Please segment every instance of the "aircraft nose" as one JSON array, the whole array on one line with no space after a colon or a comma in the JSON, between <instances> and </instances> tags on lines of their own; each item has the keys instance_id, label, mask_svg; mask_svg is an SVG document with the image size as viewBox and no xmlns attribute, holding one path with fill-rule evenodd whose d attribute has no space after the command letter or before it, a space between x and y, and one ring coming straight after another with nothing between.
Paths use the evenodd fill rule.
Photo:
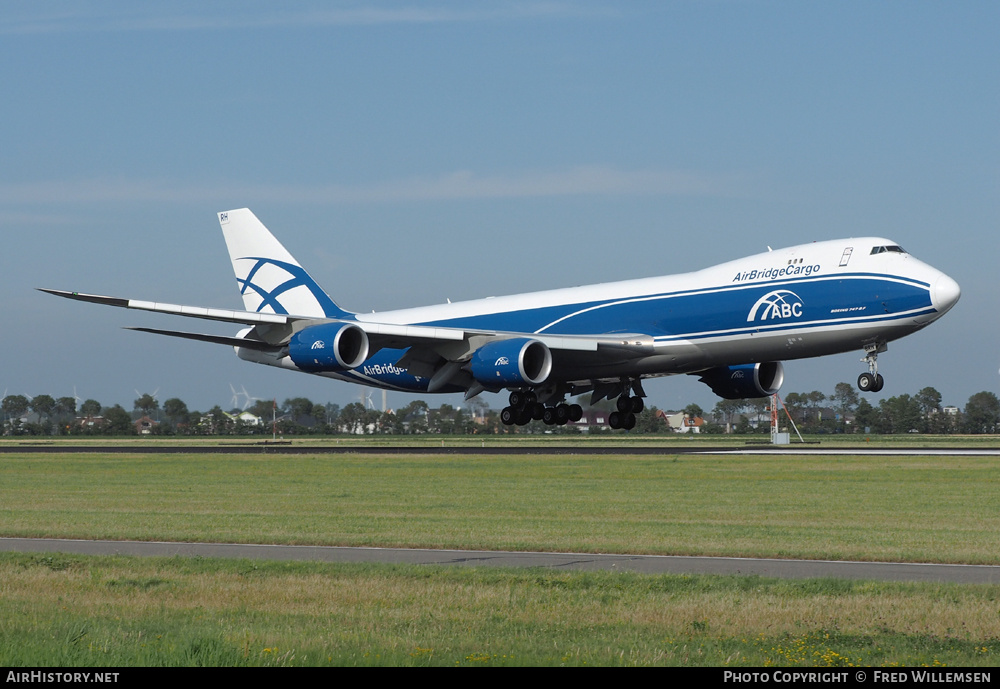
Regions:
<instances>
[{"instance_id":1,"label":"aircraft nose","mask_svg":"<svg viewBox=\"0 0 1000 689\"><path fill-rule=\"evenodd\" d=\"M945 274L941 274L933 284L931 296L933 306L941 315L954 306L961 296L961 289L955 280Z\"/></svg>"}]
</instances>

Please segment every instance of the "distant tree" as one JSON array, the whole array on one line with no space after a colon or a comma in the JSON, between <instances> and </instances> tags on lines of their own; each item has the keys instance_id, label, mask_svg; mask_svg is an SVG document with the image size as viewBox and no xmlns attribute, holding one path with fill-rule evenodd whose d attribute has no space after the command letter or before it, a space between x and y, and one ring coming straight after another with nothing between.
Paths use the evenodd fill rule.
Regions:
<instances>
[{"instance_id":1,"label":"distant tree","mask_svg":"<svg viewBox=\"0 0 1000 689\"><path fill-rule=\"evenodd\" d=\"M189 412L186 403L178 398L170 398L165 401L163 405L163 410L167 418L175 428L180 424L184 424L188 423Z\"/></svg>"},{"instance_id":2,"label":"distant tree","mask_svg":"<svg viewBox=\"0 0 1000 689\"><path fill-rule=\"evenodd\" d=\"M104 417L107 422L106 431L113 435L130 435L135 434L135 429L130 414L121 406L116 404L112 408L105 410Z\"/></svg>"},{"instance_id":3,"label":"distant tree","mask_svg":"<svg viewBox=\"0 0 1000 689\"><path fill-rule=\"evenodd\" d=\"M857 390L854 385L844 382L836 384L834 393L829 399L834 403L836 411L843 416L852 414L858 405L860 398Z\"/></svg>"},{"instance_id":4,"label":"distant tree","mask_svg":"<svg viewBox=\"0 0 1000 689\"><path fill-rule=\"evenodd\" d=\"M879 432L892 434L905 433L915 430L919 431L923 429L924 419L920 406L916 399L907 394L903 394L880 402L878 409L878 417L875 424Z\"/></svg>"},{"instance_id":5,"label":"distant tree","mask_svg":"<svg viewBox=\"0 0 1000 689\"><path fill-rule=\"evenodd\" d=\"M657 413L660 410L655 406L647 406L636 417L636 424L632 432L639 433L649 434L656 433L664 433L670 431L669 427Z\"/></svg>"},{"instance_id":6,"label":"distant tree","mask_svg":"<svg viewBox=\"0 0 1000 689\"><path fill-rule=\"evenodd\" d=\"M61 416L75 416L77 409L76 398L65 396L57 399L54 411L55 414Z\"/></svg>"},{"instance_id":7,"label":"distant tree","mask_svg":"<svg viewBox=\"0 0 1000 689\"><path fill-rule=\"evenodd\" d=\"M742 399L728 400L723 399L717 402L713 411L713 415L724 420L725 425L730 432L732 431L736 417L746 409L747 401Z\"/></svg>"},{"instance_id":8,"label":"distant tree","mask_svg":"<svg viewBox=\"0 0 1000 689\"><path fill-rule=\"evenodd\" d=\"M965 426L966 432L974 434L995 433L1000 422L1000 399L992 392L984 391L972 395L969 399L964 412Z\"/></svg>"},{"instance_id":9,"label":"distant tree","mask_svg":"<svg viewBox=\"0 0 1000 689\"><path fill-rule=\"evenodd\" d=\"M281 413L277 412L274 400L257 400L246 410L250 413L262 419L267 425L271 424L273 418Z\"/></svg>"},{"instance_id":10,"label":"distant tree","mask_svg":"<svg viewBox=\"0 0 1000 689\"><path fill-rule=\"evenodd\" d=\"M0 406L3 412L5 421L10 425L12 430L19 420L29 409L30 402L26 396L22 395L11 395L4 398Z\"/></svg>"},{"instance_id":11,"label":"distant tree","mask_svg":"<svg viewBox=\"0 0 1000 689\"><path fill-rule=\"evenodd\" d=\"M942 396L934 387L925 387L916 394L915 398L924 416L928 416L941 411Z\"/></svg>"},{"instance_id":12,"label":"distant tree","mask_svg":"<svg viewBox=\"0 0 1000 689\"><path fill-rule=\"evenodd\" d=\"M789 416L797 423L802 423L806 414L806 408L808 404L808 397L803 394L792 392L784 396L783 403L785 408Z\"/></svg>"},{"instance_id":13,"label":"distant tree","mask_svg":"<svg viewBox=\"0 0 1000 689\"><path fill-rule=\"evenodd\" d=\"M866 429L875 427L878 416L878 413L872 405L866 399L862 398L858 403L855 414L855 424L856 432L868 432Z\"/></svg>"},{"instance_id":14,"label":"distant tree","mask_svg":"<svg viewBox=\"0 0 1000 689\"><path fill-rule=\"evenodd\" d=\"M746 415L741 415L737 423L733 429L733 433L743 435L754 433L754 428L750 423Z\"/></svg>"},{"instance_id":15,"label":"distant tree","mask_svg":"<svg viewBox=\"0 0 1000 689\"><path fill-rule=\"evenodd\" d=\"M227 435L233 431L234 424L230 418L218 404L207 412L204 417L205 421L201 423L202 431L210 434Z\"/></svg>"},{"instance_id":16,"label":"distant tree","mask_svg":"<svg viewBox=\"0 0 1000 689\"><path fill-rule=\"evenodd\" d=\"M703 417L704 413L703 409L699 405L695 403L691 403L684 408L684 413L690 418L698 418Z\"/></svg>"},{"instance_id":17,"label":"distant tree","mask_svg":"<svg viewBox=\"0 0 1000 689\"><path fill-rule=\"evenodd\" d=\"M354 434L363 433L364 415L365 411L363 406L359 403L355 402L347 405L341 410L339 417L339 423L346 434Z\"/></svg>"},{"instance_id":18,"label":"distant tree","mask_svg":"<svg viewBox=\"0 0 1000 689\"><path fill-rule=\"evenodd\" d=\"M426 433L428 430L428 423L429 409L427 403L423 400L418 399L411 402L397 412L403 422L407 425L408 433L413 434Z\"/></svg>"},{"instance_id":19,"label":"distant tree","mask_svg":"<svg viewBox=\"0 0 1000 689\"><path fill-rule=\"evenodd\" d=\"M134 408L140 411L145 415L148 416L155 410L159 408L159 402L152 395L145 393L134 401Z\"/></svg>"},{"instance_id":20,"label":"distant tree","mask_svg":"<svg viewBox=\"0 0 1000 689\"><path fill-rule=\"evenodd\" d=\"M284 407L289 415L291 415L296 422L301 423L305 417L312 417L314 405L311 400L303 397L297 397L284 400Z\"/></svg>"},{"instance_id":21,"label":"distant tree","mask_svg":"<svg viewBox=\"0 0 1000 689\"><path fill-rule=\"evenodd\" d=\"M826 395L819 391L812 391L806 395L810 407L814 409L822 405L826 399Z\"/></svg>"},{"instance_id":22,"label":"distant tree","mask_svg":"<svg viewBox=\"0 0 1000 689\"><path fill-rule=\"evenodd\" d=\"M30 405L32 410L41 417L48 419L51 415L56 405L56 401L49 395L43 394L32 398Z\"/></svg>"},{"instance_id":23,"label":"distant tree","mask_svg":"<svg viewBox=\"0 0 1000 689\"><path fill-rule=\"evenodd\" d=\"M362 415L362 432L369 435L379 433L380 431L379 423L383 413L379 410L368 408L370 409L365 409Z\"/></svg>"},{"instance_id":24,"label":"distant tree","mask_svg":"<svg viewBox=\"0 0 1000 689\"><path fill-rule=\"evenodd\" d=\"M81 404L80 411L83 416L91 417L100 415L103 406L97 401L93 399L88 399Z\"/></svg>"}]
</instances>

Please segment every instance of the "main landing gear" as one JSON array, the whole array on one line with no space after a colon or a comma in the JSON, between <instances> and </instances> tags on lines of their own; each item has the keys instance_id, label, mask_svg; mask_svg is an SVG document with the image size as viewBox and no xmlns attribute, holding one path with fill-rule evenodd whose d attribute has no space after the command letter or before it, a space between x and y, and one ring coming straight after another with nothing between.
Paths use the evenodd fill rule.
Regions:
<instances>
[{"instance_id":1,"label":"main landing gear","mask_svg":"<svg viewBox=\"0 0 1000 689\"><path fill-rule=\"evenodd\" d=\"M884 380L882 375L878 374L877 369L877 357L879 353L887 351L887 344L883 342L878 343L872 343L865 346L866 357L860 360L863 362L867 362L869 366L869 372L860 374L857 382L858 388L863 392L877 392L881 391L884 385Z\"/></svg>"},{"instance_id":2,"label":"main landing gear","mask_svg":"<svg viewBox=\"0 0 1000 689\"><path fill-rule=\"evenodd\" d=\"M616 402L617 411L613 412L609 415L608 422L609 426L613 429L623 429L630 430L635 427L636 421L636 414L640 413L644 408L644 401L642 397L638 396L630 397L626 391L619 396Z\"/></svg>"},{"instance_id":3,"label":"main landing gear","mask_svg":"<svg viewBox=\"0 0 1000 689\"><path fill-rule=\"evenodd\" d=\"M515 390L510 393L509 400L510 404L501 411L500 417L503 424L523 426L533 420L540 420L547 425L564 425L570 422L577 422L583 417L583 410L581 405L561 403L553 406L549 406L537 401L537 394L532 390Z\"/></svg>"}]
</instances>

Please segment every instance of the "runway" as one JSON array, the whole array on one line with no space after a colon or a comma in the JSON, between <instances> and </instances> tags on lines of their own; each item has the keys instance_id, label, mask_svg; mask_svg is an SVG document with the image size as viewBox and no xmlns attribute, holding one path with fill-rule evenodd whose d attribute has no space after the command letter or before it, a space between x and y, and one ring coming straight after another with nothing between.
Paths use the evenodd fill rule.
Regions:
<instances>
[{"instance_id":1,"label":"runway","mask_svg":"<svg viewBox=\"0 0 1000 689\"><path fill-rule=\"evenodd\" d=\"M699 574L744 575L794 579L827 578L984 584L1000 583L1000 566L944 564L866 562L611 554L523 552L271 545L156 542L16 538L0 538L0 551L17 552L55 552L89 555L118 555L172 557L202 557L316 561L345 563L358 562L451 566L507 567L558 570L590 570L635 572L649 574Z\"/></svg>"},{"instance_id":2,"label":"runway","mask_svg":"<svg viewBox=\"0 0 1000 689\"><path fill-rule=\"evenodd\" d=\"M1000 447L971 448L967 447L853 448L824 448L817 444L797 444L777 446L769 444L750 444L740 447L687 445L678 447L662 446L589 446L585 444L561 445L523 445L508 443L491 446L484 442L479 446L463 444L420 445L416 446L336 444L327 445L257 442L222 444L145 444L141 441L106 445L81 445L54 443L0 443L0 454L50 453L135 454L263 454L289 455L306 454L429 455L639 455L645 456L702 454L707 455L851 455L886 456L914 455L927 456L1000 456Z\"/></svg>"}]
</instances>

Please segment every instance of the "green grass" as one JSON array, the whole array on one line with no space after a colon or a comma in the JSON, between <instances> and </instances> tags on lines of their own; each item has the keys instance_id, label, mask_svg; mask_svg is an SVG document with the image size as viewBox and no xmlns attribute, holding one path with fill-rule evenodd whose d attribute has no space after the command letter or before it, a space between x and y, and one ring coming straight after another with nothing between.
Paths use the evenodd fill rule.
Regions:
<instances>
[{"instance_id":1,"label":"green grass","mask_svg":"<svg viewBox=\"0 0 1000 689\"><path fill-rule=\"evenodd\" d=\"M756 577L660 576L603 572L568 572L173 558L90 557L61 555L0 554L0 666L382 665L441 666L522 665L698 665L769 666L933 665L992 666L1000 659L1000 586L855 582L833 580L783 581Z\"/></svg>"},{"instance_id":2,"label":"green grass","mask_svg":"<svg viewBox=\"0 0 1000 689\"><path fill-rule=\"evenodd\" d=\"M697 448L705 446L743 448L750 444L770 443L769 434L741 435L678 434L634 434L623 431L593 435L503 433L496 435L445 435L433 434L411 435L388 435L286 436L277 440L302 446L415 447L453 447L566 446L626 448L630 447ZM993 435L857 434L823 434L802 436L811 447L839 448L910 448L933 447L1000 448L1000 436ZM272 441L270 434L245 436L81 436L0 438L0 446L43 445L56 448L60 445L127 446L151 446L203 445L207 446L264 444ZM800 440L790 428L792 443L788 448L793 450Z\"/></svg>"},{"instance_id":3,"label":"green grass","mask_svg":"<svg viewBox=\"0 0 1000 689\"><path fill-rule=\"evenodd\" d=\"M722 456L676 455L649 456L273 455L98 454L0 454L0 535L153 540L386 546L713 555L997 564L1000 560L1000 457Z\"/></svg>"},{"instance_id":4,"label":"green grass","mask_svg":"<svg viewBox=\"0 0 1000 689\"><path fill-rule=\"evenodd\" d=\"M352 565L185 558L161 559L0 553L0 666L519 665L709 665L713 666L996 665L1000 648L1000 587L827 580L785 581L755 577L653 576L628 573ZM1000 560L1000 457L943 457L627 455L607 456L318 455L60 454L0 454L0 535L160 540L422 546L503 549L702 554L987 563Z\"/></svg>"}]
</instances>

